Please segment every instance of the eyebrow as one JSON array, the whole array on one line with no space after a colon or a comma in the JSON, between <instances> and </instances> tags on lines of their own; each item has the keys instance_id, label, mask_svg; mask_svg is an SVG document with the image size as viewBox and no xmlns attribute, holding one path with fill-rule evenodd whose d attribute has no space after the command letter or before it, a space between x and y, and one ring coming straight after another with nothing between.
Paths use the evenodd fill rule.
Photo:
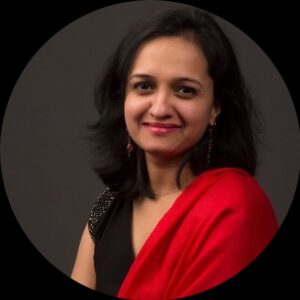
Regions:
<instances>
[{"instance_id":1,"label":"eyebrow","mask_svg":"<svg viewBox=\"0 0 300 300\"><path fill-rule=\"evenodd\" d=\"M179 77L174 79L175 82L182 82L182 81L195 83L199 85L200 87L204 87L203 86L199 80L188 77ZM133 79L134 78L153 79L152 80L156 78L152 76L147 74L141 74L137 73L130 76L129 80Z\"/></svg>"}]
</instances>

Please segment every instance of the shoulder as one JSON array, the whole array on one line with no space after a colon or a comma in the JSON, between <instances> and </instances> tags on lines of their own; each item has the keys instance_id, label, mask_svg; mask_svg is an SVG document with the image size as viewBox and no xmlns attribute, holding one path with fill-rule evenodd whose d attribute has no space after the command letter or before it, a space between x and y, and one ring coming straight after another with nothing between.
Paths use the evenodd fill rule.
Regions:
<instances>
[{"instance_id":1,"label":"shoulder","mask_svg":"<svg viewBox=\"0 0 300 300\"><path fill-rule=\"evenodd\" d=\"M233 168L221 168L210 171L207 171L206 177L205 181L210 181L211 183L205 193L198 200L191 215L193 216L193 225L201 230L205 227L206 232L214 232L214 236L218 236L222 239L229 237L236 243L246 243L246 240L258 245L262 246L273 237L278 228L277 222L270 200L253 176L242 170Z\"/></svg>"},{"instance_id":2,"label":"shoulder","mask_svg":"<svg viewBox=\"0 0 300 300\"><path fill-rule=\"evenodd\" d=\"M257 199L257 201L269 201L267 196L259 184L254 177L245 171L241 169L235 168L221 168L210 171L208 171L207 174L202 174L207 177L214 178L213 183L210 188L210 192L220 196L220 198L229 198L233 200L236 199L237 201L241 199Z\"/></svg>"},{"instance_id":3,"label":"shoulder","mask_svg":"<svg viewBox=\"0 0 300 300\"><path fill-rule=\"evenodd\" d=\"M272 220L272 224L275 219L275 217L271 202L267 195L253 176L243 170L236 168L221 168L205 172L207 173L202 175L204 179L212 181L212 182L203 200L205 202L204 206L208 209L209 213L212 211L218 214L233 216L240 218L241 222L245 222L251 220L256 223L262 221Z\"/></svg>"},{"instance_id":4,"label":"shoulder","mask_svg":"<svg viewBox=\"0 0 300 300\"><path fill-rule=\"evenodd\" d=\"M94 242L96 241L96 235L97 229L99 226L99 222L103 219L116 197L116 194L113 192L107 187L98 197L91 210L88 221L88 229L91 236Z\"/></svg>"}]
</instances>

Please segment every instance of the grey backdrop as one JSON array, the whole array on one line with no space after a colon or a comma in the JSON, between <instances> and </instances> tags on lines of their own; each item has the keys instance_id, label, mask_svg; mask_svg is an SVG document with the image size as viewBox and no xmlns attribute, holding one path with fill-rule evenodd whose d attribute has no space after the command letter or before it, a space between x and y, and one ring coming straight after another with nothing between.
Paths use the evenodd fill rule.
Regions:
<instances>
[{"instance_id":1,"label":"grey backdrop","mask_svg":"<svg viewBox=\"0 0 300 300\"><path fill-rule=\"evenodd\" d=\"M86 124L96 120L97 116L93 101L93 90L95 81L107 58L129 26L139 18L162 7L179 6L184 4L158 1L140 1L119 4L98 10L79 19L65 27L48 41L36 54L27 65L16 84L7 107L2 128L1 145L1 163L4 182L7 194L16 217L27 236L46 259L65 274L70 274L75 257L80 237L88 218L89 212L103 186L91 169L89 146L83 137L87 134ZM294 195L298 177L300 161L299 156L300 144L297 117L288 91L279 73L264 52L247 36L231 24L216 16L219 23L232 41L238 55L242 70L264 119L264 135L265 147L260 150L260 164L257 174L257 179L270 197L280 225L286 215Z\"/></svg>"}]
</instances>

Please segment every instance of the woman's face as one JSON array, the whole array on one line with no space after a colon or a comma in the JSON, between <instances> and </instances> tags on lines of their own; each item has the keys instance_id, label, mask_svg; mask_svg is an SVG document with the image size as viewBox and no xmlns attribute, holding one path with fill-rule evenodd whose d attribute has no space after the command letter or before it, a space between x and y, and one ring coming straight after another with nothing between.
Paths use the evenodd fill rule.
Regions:
<instances>
[{"instance_id":1,"label":"woman's face","mask_svg":"<svg viewBox=\"0 0 300 300\"><path fill-rule=\"evenodd\" d=\"M208 73L208 66L207 61L202 51L192 43L181 37L160 37L148 42L140 48L138 52L128 77L124 110L126 123L129 134L136 144L148 154L169 158L177 157L182 155L202 138L207 128L208 124L213 125L220 110L214 105L213 82Z\"/></svg>"}]
</instances>

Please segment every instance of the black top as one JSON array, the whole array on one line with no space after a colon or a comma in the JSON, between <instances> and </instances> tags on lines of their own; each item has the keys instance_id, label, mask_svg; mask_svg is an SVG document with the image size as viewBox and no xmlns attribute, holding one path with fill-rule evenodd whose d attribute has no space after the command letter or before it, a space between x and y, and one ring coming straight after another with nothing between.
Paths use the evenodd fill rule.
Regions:
<instances>
[{"instance_id":1,"label":"black top","mask_svg":"<svg viewBox=\"0 0 300 300\"><path fill-rule=\"evenodd\" d=\"M134 254L131 237L132 201L122 201L122 199L117 199L116 195L107 188L99 197L91 212L88 225L91 236L95 243L94 262L96 274L96 290L109 295L116 296L134 260Z\"/></svg>"}]
</instances>

